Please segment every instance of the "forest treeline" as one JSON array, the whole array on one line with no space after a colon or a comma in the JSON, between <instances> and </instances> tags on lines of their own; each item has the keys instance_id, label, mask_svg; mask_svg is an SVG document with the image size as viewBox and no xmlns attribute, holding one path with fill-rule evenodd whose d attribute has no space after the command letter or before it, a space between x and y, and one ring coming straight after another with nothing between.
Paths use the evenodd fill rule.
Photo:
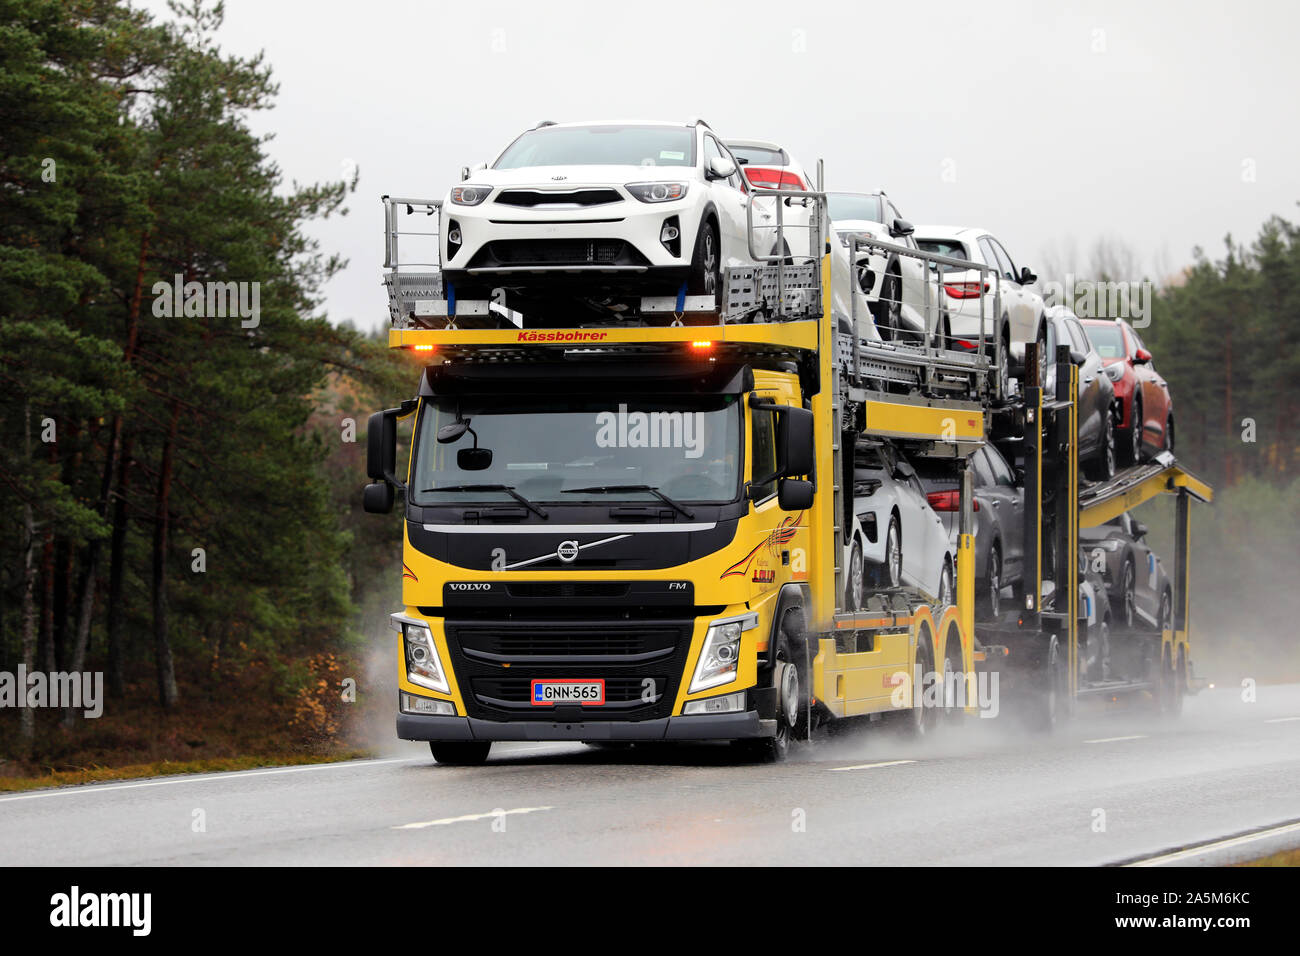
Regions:
<instances>
[{"instance_id":1,"label":"forest treeline","mask_svg":"<svg viewBox=\"0 0 1300 956\"><path fill-rule=\"evenodd\" d=\"M400 525L360 514L365 414L410 393L415 370L374 336L330 321L322 312L321 286L346 264L308 236L307 224L342 212L355 181L288 185L248 118L273 104L276 88L266 62L224 54L214 43L221 8L193 2L164 23L115 0L0 0L0 671L101 669L110 701L134 695L174 710L197 688L253 657L268 661L286 690L307 678L292 663L359 649L365 622L397 595ZM1247 246L1229 242L1222 260L1197 254L1192 265L1160 287L1144 337L1174 394L1179 457L1222 489L1247 488L1237 503L1269 543L1257 553L1295 555L1300 374L1300 238L1295 224L1275 216ZM34 735L36 715L28 708L0 714L0 757ZM1224 584L1206 571L1207 602ZM72 713L39 718L75 725Z\"/></svg>"},{"instance_id":2,"label":"forest treeline","mask_svg":"<svg viewBox=\"0 0 1300 956\"><path fill-rule=\"evenodd\" d=\"M366 410L410 389L411 376L380 342L329 322L320 312L320 288L345 264L306 235L305 224L340 212L355 183L286 184L248 118L271 105L277 89L265 62L226 55L212 41L221 19L220 6L176 6L168 24L112 0L4 0L0 5L0 568L0 670L103 670L110 700L137 686L168 709L236 647L299 656L355 645L353 595L358 587L351 519L359 486ZM5 728L31 736L34 711L3 714ZM371 522L370 536L393 535L387 523Z\"/></svg>"}]
</instances>

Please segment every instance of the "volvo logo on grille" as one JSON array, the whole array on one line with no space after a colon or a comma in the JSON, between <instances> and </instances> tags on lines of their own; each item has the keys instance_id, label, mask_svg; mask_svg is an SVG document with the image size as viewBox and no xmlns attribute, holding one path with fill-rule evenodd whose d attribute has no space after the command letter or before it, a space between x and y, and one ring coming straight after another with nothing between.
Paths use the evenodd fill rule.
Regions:
<instances>
[{"instance_id":1,"label":"volvo logo on grille","mask_svg":"<svg viewBox=\"0 0 1300 956\"><path fill-rule=\"evenodd\" d=\"M489 591L494 586L490 583L451 583L447 586L452 590L457 591Z\"/></svg>"},{"instance_id":2,"label":"volvo logo on grille","mask_svg":"<svg viewBox=\"0 0 1300 956\"><path fill-rule=\"evenodd\" d=\"M563 563L572 563L578 555L579 551L579 543L575 540L567 540L560 543L556 551L556 555Z\"/></svg>"}]
</instances>

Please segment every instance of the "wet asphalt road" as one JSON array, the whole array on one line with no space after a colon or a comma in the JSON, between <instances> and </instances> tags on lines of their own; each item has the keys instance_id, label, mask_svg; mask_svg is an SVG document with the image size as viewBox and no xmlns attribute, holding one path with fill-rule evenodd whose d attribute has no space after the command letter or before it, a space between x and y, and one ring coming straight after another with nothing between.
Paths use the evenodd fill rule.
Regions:
<instances>
[{"instance_id":1,"label":"wet asphalt road","mask_svg":"<svg viewBox=\"0 0 1300 956\"><path fill-rule=\"evenodd\" d=\"M1256 703L1244 703L1237 688L1201 692L1175 722L1124 711L1085 713L1053 737L1024 734L1008 720L971 720L939 740L912 743L881 721L798 749L782 765L748 765L722 744L598 751L580 744L498 744L487 765L477 768L437 767L421 745L393 742L391 756L360 762L144 780L0 796L0 865L465 864L497 865L888 864L965 865L1106 864L1146 857L1300 819L1300 685L1260 686ZM1299 828L1156 861L1179 865L1232 862L1300 844Z\"/></svg>"}]
</instances>

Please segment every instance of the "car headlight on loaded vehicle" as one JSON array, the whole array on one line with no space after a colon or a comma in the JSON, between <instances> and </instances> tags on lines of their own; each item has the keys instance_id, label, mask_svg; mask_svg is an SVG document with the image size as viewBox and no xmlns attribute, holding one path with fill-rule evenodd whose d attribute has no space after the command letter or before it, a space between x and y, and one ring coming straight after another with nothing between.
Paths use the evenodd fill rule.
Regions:
<instances>
[{"instance_id":1,"label":"car headlight on loaded vehicle","mask_svg":"<svg viewBox=\"0 0 1300 956\"><path fill-rule=\"evenodd\" d=\"M716 620L710 624L688 691L694 693L731 682L737 678L742 634L759 626L757 613L750 613L736 617Z\"/></svg>"},{"instance_id":2,"label":"car headlight on loaded vehicle","mask_svg":"<svg viewBox=\"0 0 1300 956\"><path fill-rule=\"evenodd\" d=\"M479 185L464 184L453 187L451 191L451 202L458 205L469 206L477 206L486 200L492 191L492 187Z\"/></svg>"},{"instance_id":3,"label":"car headlight on loaded vehicle","mask_svg":"<svg viewBox=\"0 0 1300 956\"><path fill-rule=\"evenodd\" d=\"M412 683L445 694L450 694L449 682L430 630L426 624L394 614L390 619L394 627L401 630L407 679Z\"/></svg>"},{"instance_id":4,"label":"car headlight on loaded vehicle","mask_svg":"<svg viewBox=\"0 0 1300 956\"><path fill-rule=\"evenodd\" d=\"M626 184L625 188L635 198L644 203L656 203L672 201L684 198L688 190L688 184L680 182L656 182L652 183L636 183Z\"/></svg>"}]
</instances>

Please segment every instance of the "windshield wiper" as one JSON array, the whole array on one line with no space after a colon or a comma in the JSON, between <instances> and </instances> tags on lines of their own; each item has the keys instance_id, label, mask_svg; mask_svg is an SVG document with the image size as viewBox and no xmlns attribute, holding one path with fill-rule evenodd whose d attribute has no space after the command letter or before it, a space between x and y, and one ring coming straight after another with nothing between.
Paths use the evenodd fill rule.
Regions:
<instances>
[{"instance_id":1,"label":"windshield wiper","mask_svg":"<svg viewBox=\"0 0 1300 956\"><path fill-rule=\"evenodd\" d=\"M493 491L504 492L543 519L548 519L548 514L538 506L516 492L513 487L502 484L463 484L436 488L425 489L423 493L448 492L486 492Z\"/></svg>"},{"instance_id":2,"label":"windshield wiper","mask_svg":"<svg viewBox=\"0 0 1300 956\"><path fill-rule=\"evenodd\" d=\"M660 491L657 487L648 485L614 485L610 486L596 486L573 489L563 489L561 493L609 493L632 492L645 492L655 496L688 519L694 519L694 514L689 510Z\"/></svg>"}]
</instances>

